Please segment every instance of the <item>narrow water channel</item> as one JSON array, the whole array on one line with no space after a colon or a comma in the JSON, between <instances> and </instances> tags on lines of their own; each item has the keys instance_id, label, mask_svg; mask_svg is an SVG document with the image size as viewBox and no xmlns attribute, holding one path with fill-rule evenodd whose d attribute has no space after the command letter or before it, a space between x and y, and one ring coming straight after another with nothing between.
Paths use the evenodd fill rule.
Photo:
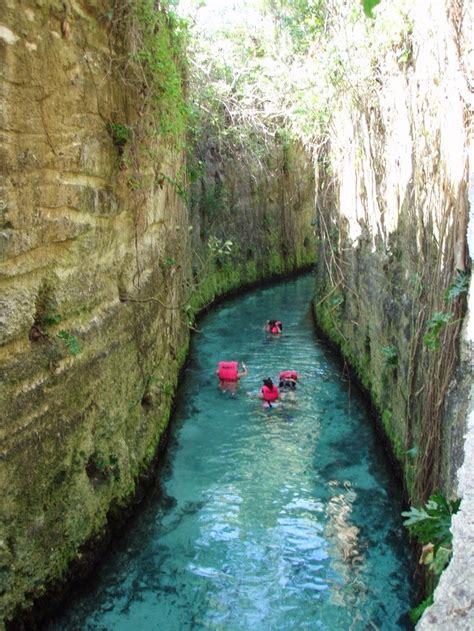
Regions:
<instances>
[{"instance_id":1,"label":"narrow water channel","mask_svg":"<svg viewBox=\"0 0 474 631\"><path fill-rule=\"evenodd\" d=\"M313 279L308 276L252 292L225 303L199 322L201 332L195 335L191 357L179 393L178 408L156 498L148 504L102 566L93 588L76 600L61 617L48 625L48 630L175 631L206 629L231 631L320 629L329 631L410 629L406 614L410 606L409 550L401 520L401 495L377 440L365 404L342 377L340 366L315 339L310 308ZM274 409L264 409L255 395L268 375L275 380L282 369L295 369L304 376L296 391ZM242 379L236 396L220 391L214 373L218 360L244 360L250 373ZM282 319L283 336L269 339L262 326L268 318Z\"/></svg>"}]
</instances>

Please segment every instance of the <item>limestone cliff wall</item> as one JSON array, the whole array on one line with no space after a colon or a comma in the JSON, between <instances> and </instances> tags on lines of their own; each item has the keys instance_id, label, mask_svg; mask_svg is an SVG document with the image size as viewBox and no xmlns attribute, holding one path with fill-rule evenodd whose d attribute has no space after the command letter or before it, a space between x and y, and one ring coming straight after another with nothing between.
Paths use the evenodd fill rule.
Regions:
<instances>
[{"instance_id":1,"label":"limestone cliff wall","mask_svg":"<svg viewBox=\"0 0 474 631\"><path fill-rule=\"evenodd\" d=\"M331 150L319 163L318 234L321 244L319 267L319 294L315 303L318 321L356 368L363 384L369 389L405 474L411 497L421 499L440 483L450 493L455 486L455 472L463 459L462 438L464 430L467 395L467 366L459 352L459 333L465 308L470 260L466 248L468 151L469 95L462 36L467 28L460 3L426 2L413 4L413 27L404 46L404 55L395 47L378 60L377 79L358 99L351 93L343 95L335 108ZM463 285L463 290L446 296L446 290Z\"/></svg>"},{"instance_id":2,"label":"limestone cliff wall","mask_svg":"<svg viewBox=\"0 0 474 631\"><path fill-rule=\"evenodd\" d=\"M256 160L255 152L246 147L227 149L219 146L212 134L202 138L195 148L193 165L201 165L197 175L190 183L190 216L194 257L193 272L199 274L211 243L216 238L220 244L231 240L229 255L219 255L212 262L196 289L194 301L197 306L219 294L243 283L250 283L260 278L271 277L314 264L316 253L315 240L311 223L314 218L314 171L308 154L297 144L286 144L274 139L265 145L261 162Z\"/></svg>"},{"instance_id":3,"label":"limestone cliff wall","mask_svg":"<svg viewBox=\"0 0 474 631\"><path fill-rule=\"evenodd\" d=\"M0 335L1 538L0 549L1 619L42 594L50 581L62 576L83 543L104 528L110 508L126 502L132 495L140 472L153 456L168 415L173 388L187 333L174 313L151 303L133 303L123 298L139 289L163 295L172 303L183 293L179 269L173 277L158 264L167 254L168 235L187 227L187 209L172 187L159 187L154 179L157 172L173 175L183 164L181 153L172 146L164 148L157 139L146 146L154 151L154 163L142 159L137 167L147 176L140 190L133 187L134 170L123 162L123 148L114 141L111 124L131 129L140 119L142 101L124 80L118 58L125 52L113 36L106 14L113 6L108 2L8 2L2 4L0 35L5 100L2 109L2 212L0 218ZM148 394L152 383L157 394L153 401ZM183 260L183 250L172 254Z\"/></svg>"},{"instance_id":4,"label":"limestone cliff wall","mask_svg":"<svg viewBox=\"0 0 474 631\"><path fill-rule=\"evenodd\" d=\"M4 101L0 114L3 170L0 193L0 579L0 620L7 620L42 596L82 555L85 543L102 534L110 518L131 500L140 477L152 459L167 423L178 372L185 357L192 314L224 291L305 265L312 260L309 223L315 198L311 178L290 175L284 161L250 172L236 163L225 170L218 162L206 168L199 178L203 198L188 209L182 135L174 117L184 101L184 84L179 87L179 64L170 33L161 33L163 22L152 29L147 41L129 4L100 0L54 2L5 0L0 13L0 47ZM168 55L167 72L176 71L169 93L176 100L170 104L150 97L146 68L134 66L130 56L138 44L159 46L161 57ZM209 237L235 242L230 257L210 256ZM167 73L160 77L158 94L165 99ZM298 164L309 173L309 164L302 154L294 152ZM222 180L225 199L209 185Z\"/></svg>"},{"instance_id":5,"label":"limestone cliff wall","mask_svg":"<svg viewBox=\"0 0 474 631\"><path fill-rule=\"evenodd\" d=\"M317 232L321 247L318 268L318 295L315 301L315 312L322 329L338 345L370 393L402 469L411 501L418 506L434 490L440 488L448 495L463 497L460 512L454 519L453 558L435 593L435 606L427 610L419 627L425 629L469 629L473 622L472 595L473 582L472 559L473 488L468 475L472 468L472 324L467 301L472 252L466 246L468 215L468 161L473 109L469 70L472 41L472 8L468 2L415 2L410 5L412 24L405 39L374 60L375 81L362 92L343 94L335 107L330 149L319 160ZM469 315L462 333L463 317ZM461 464L461 484L457 479Z\"/></svg>"}]
</instances>

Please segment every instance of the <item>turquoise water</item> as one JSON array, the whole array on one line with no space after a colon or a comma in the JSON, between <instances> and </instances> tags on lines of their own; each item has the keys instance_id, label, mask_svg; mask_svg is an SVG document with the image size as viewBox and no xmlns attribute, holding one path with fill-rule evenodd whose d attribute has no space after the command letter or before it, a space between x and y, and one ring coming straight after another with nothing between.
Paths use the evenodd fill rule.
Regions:
<instances>
[{"instance_id":1,"label":"turquoise water","mask_svg":"<svg viewBox=\"0 0 474 631\"><path fill-rule=\"evenodd\" d=\"M341 368L315 339L310 308L313 280L307 276L246 294L225 304L201 320L180 391L171 440L156 493L106 559L92 587L47 627L52 631L81 629L176 631L206 629L232 631L314 629L331 630L409 629L405 614L410 607L409 550L401 522L401 496L379 445L363 402L341 377ZM294 368L303 375L301 385L274 409L264 409L256 395L267 375L276 380L279 370ZM235 397L219 390L214 371L219 360L244 360L250 372L241 382ZM263 331L264 322L271 317L283 320L283 335L275 340Z\"/></svg>"}]
</instances>

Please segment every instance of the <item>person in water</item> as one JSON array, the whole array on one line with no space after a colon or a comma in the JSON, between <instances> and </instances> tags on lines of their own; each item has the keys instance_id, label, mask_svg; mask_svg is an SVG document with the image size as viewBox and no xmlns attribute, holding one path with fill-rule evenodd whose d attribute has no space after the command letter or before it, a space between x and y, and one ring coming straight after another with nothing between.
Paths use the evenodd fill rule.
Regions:
<instances>
[{"instance_id":1,"label":"person in water","mask_svg":"<svg viewBox=\"0 0 474 631\"><path fill-rule=\"evenodd\" d=\"M279 387L281 390L292 391L296 389L297 379L298 381L299 376L297 372L293 370L287 370L279 372Z\"/></svg>"},{"instance_id":2,"label":"person in water","mask_svg":"<svg viewBox=\"0 0 474 631\"><path fill-rule=\"evenodd\" d=\"M248 373L246 365L242 362L242 370L239 372L239 365L237 361L220 361L215 372L219 379L219 386L222 391L228 391L234 396L236 392L239 379L246 376Z\"/></svg>"},{"instance_id":3,"label":"person in water","mask_svg":"<svg viewBox=\"0 0 474 631\"><path fill-rule=\"evenodd\" d=\"M276 335L281 334L282 330L282 322L278 320L268 320L265 326L265 330L270 333L274 335Z\"/></svg>"},{"instance_id":4,"label":"person in water","mask_svg":"<svg viewBox=\"0 0 474 631\"><path fill-rule=\"evenodd\" d=\"M279 393L278 387L274 385L271 378L267 378L263 380L263 386L259 395L264 401L264 407L273 408L272 403L278 399Z\"/></svg>"}]
</instances>

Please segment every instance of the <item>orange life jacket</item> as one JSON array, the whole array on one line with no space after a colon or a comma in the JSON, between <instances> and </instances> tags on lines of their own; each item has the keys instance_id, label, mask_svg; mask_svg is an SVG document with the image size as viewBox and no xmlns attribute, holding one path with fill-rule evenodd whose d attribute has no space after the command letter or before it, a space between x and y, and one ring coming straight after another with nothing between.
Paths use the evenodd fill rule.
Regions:
<instances>
[{"instance_id":1,"label":"orange life jacket","mask_svg":"<svg viewBox=\"0 0 474 631\"><path fill-rule=\"evenodd\" d=\"M276 321L275 323L270 330L271 333L273 334L277 334L281 333L282 328L282 324L281 321Z\"/></svg>"},{"instance_id":2,"label":"orange life jacket","mask_svg":"<svg viewBox=\"0 0 474 631\"><path fill-rule=\"evenodd\" d=\"M262 392L264 401L269 402L275 401L278 398L279 394L278 388L274 385L272 389L271 390L268 386L264 385L262 388Z\"/></svg>"},{"instance_id":3,"label":"orange life jacket","mask_svg":"<svg viewBox=\"0 0 474 631\"><path fill-rule=\"evenodd\" d=\"M291 380L295 380L295 382L298 378L298 375L296 371L292 370L287 370L279 373L279 379L282 380L288 379Z\"/></svg>"},{"instance_id":4,"label":"orange life jacket","mask_svg":"<svg viewBox=\"0 0 474 631\"><path fill-rule=\"evenodd\" d=\"M218 376L220 380L227 381L237 381L238 377L238 362L234 361L227 362L219 362L218 367Z\"/></svg>"}]
</instances>

